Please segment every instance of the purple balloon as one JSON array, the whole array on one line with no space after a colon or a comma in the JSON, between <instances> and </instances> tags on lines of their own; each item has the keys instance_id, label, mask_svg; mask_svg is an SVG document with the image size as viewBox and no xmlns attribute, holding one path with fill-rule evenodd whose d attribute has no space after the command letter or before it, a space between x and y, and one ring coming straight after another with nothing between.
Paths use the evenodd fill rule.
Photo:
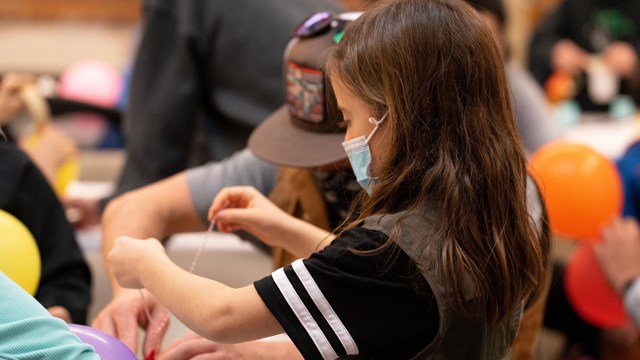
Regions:
<instances>
[{"instance_id":1,"label":"purple balloon","mask_svg":"<svg viewBox=\"0 0 640 360\"><path fill-rule=\"evenodd\" d=\"M69 324L70 330L84 342L94 347L96 353L104 360L137 360L136 356L126 345L116 338L101 331L87 326L75 324Z\"/></svg>"}]
</instances>

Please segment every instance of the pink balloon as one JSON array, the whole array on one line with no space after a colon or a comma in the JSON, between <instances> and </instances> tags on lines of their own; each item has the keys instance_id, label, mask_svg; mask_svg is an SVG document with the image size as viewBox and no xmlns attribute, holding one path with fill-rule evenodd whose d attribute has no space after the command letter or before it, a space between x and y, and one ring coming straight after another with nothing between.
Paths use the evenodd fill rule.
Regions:
<instances>
[{"instance_id":1,"label":"pink balloon","mask_svg":"<svg viewBox=\"0 0 640 360\"><path fill-rule=\"evenodd\" d=\"M70 330L84 342L94 347L96 353L104 360L137 360L136 355L125 345L119 340L114 337L96 329L87 326L75 324L69 324Z\"/></svg>"},{"instance_id":2,"label":"pink balloon","mask_svg":"<svg viewBox=\"0 0 640 360\"><path fill-rule=\"evenodd\" d=\"M121 73L114 68L102 62L89 60L77 63L68 68L61 74L57 88L58 95L63 98L85 102L106 107L115 107L122 91L124 81Z\"/></svg>"}]
</instances>

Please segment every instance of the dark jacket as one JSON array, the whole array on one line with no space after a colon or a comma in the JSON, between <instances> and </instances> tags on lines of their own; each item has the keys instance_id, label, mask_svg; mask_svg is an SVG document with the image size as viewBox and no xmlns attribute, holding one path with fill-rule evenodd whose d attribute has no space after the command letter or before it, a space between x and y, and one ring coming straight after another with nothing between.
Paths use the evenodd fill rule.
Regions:
<instances>
[{"instance_id":1,"label":"dark jacket","mask_svg":"<svg viewBox=\"0 0 640 360\"><path fill-rule=\"evenodd\" d=\"M18 219L30 230L36 241L41 256L41 278L35 298L46 308L54 306L63 306L69 311L74 323L84 324L91 297L91 274L75 238L73 228L66 219L63 207L45 179L30 159L12 144L0 140L0 208L13 215Z\"/></svg>"}]
</instances>

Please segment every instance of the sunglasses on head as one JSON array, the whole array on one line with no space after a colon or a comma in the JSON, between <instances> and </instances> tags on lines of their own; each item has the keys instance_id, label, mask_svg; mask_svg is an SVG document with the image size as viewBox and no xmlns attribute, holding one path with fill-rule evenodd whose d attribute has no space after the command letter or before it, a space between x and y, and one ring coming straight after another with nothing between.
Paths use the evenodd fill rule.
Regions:
<instances>
[{"instance_id":1,"label":"sunglasses on head","mask_svg":"<svg viewBox=\"0 0 640 360\"><path fill-rule=\"evenodd\" d=\"M333 28L336 28L336 34L333 39L338 42L344 30L344 26L348 22L337 17L329 11L322 11L311 15L298 25L293 32L294 36L301 38L307 38L320 35Z\"/></svg>"}]
</instances>

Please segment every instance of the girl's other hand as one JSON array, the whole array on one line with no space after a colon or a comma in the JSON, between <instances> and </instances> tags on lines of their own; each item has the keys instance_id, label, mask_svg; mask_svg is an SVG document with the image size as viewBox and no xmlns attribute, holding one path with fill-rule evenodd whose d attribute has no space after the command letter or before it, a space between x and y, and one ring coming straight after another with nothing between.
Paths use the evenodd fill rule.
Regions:
<instances>
[{"instance_id":1,"label":"girl's other hand","mask_svg":"<svg viewBox=\"0 0 640 360\"><path fill-rule=\"evenodd\" d=\"M223 232L232 232L238 230L244 230L256 236L269 245L277 246L282 236L287 223L293 218L279 208L257 190L252 187L228 187L219 192L219 193L213 201L209 211L209 220L215 219L219 230Z\"/></svg>"}]
</instances>

